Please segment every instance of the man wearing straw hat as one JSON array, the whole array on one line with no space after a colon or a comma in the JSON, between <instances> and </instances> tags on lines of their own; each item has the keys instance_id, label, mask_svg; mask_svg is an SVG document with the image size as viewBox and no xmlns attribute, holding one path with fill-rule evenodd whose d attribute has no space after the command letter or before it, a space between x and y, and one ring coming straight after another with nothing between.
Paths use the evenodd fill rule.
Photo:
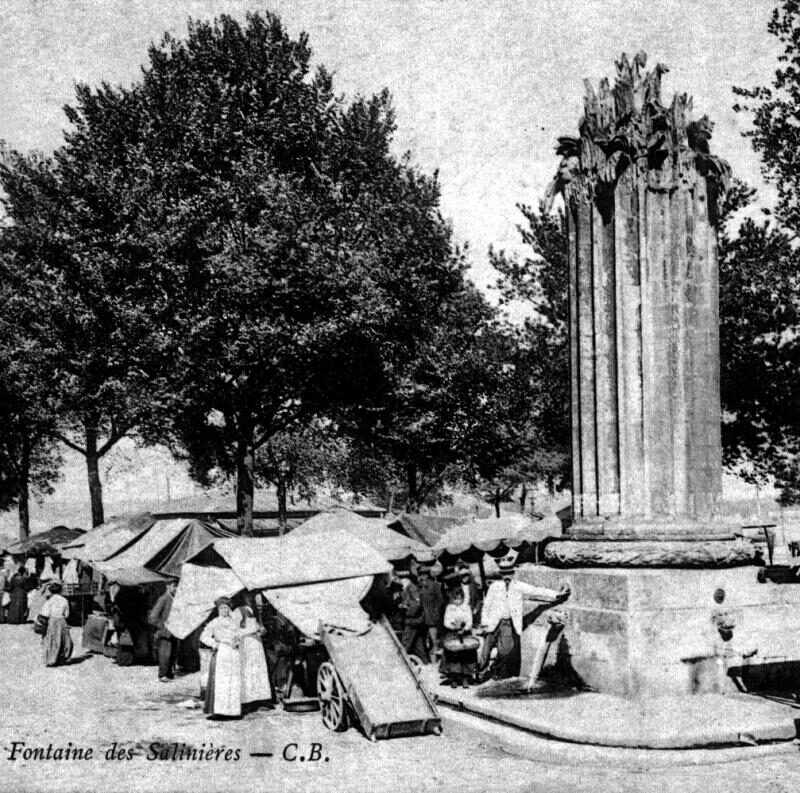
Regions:
<instances>
[{"instance_id":1,"label":"man wearing straw hat","mask_svg":"<svg viewBox=\"0 0 800 793\"><path fill-rule=\"evenodd\" d=\"M493 669L493 676L497 679L501 679L519 676L521 664L520 638L523 631L524 599L556 604L565 601L571 592L567 583L558 591L530 585L514 580L515 568L515 559L504 558L498 562L501 580L494 582L488 589L482 612L482 623L488 631L481 654L480 665L484 669L489 663L491 650L496 647L497 655Z\"/></svg>"}]
</instances>

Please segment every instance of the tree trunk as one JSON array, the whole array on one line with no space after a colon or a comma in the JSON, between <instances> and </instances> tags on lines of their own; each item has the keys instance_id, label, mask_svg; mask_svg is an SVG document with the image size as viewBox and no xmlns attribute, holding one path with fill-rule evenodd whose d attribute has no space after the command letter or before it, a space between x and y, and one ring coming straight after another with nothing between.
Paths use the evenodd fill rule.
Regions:
<instances>
[{"instance_id":1,"label":"tree trunk","mask_svg":"<svg viewBox=\"0 0 800 793\"><path fill-rule=\"evenodd\" d=\"M501 501L501 493L499 488L497 488L494 494L494 503L496 518L500 519L501 515L500 507Z\"/></svg>"},{"instance_id":2,"label":"tree trunk","mask_svg":"<svg viewBox=\"0 0 800 793\"><path fill-rule=\"evenodd\" d=\"M413 513L419 512L420 506L418 502L419 498L417 475L417 465L410 461L407 465L407 499L406 512Z\"/></svg>"},{"instance_id":3,"label":"tree trunk","mask_svg":"<svg viewBox=\"0 0 800 793\"><path fill-rule=\"evenodd\" d=\"M102 491L102 485L99 473L98 434L96 427L85 425L86 447L85 451L92 517L92 527L104 524L104 513Z\"/></svg>"},{"instance_id":4,"label":"tree trunk","mask_svg":"<svg viewBox=\"0 0 800 793\"><path fill-rule=\"evenodd\" d=\"M237 519L237 531L242 536L253 537L254 466L254 439L252 430L243 428L240 432L240 436L237 442L236 457L237 485L236 495Z\"/></svg>"},{"instance_id":5,"label":"tree trunk","mask_svg":"<svg viewBox=\"0 0 800 793\"><path fill-rule=\"evenodd\" d=\"M30 534L29 503L30 446L30 439L25 433L22 438L22 443L19 468L18 499L19 539L23 540L28 538Z\"/></svg>"},{"instance_id":6,"label":"tree trunk","mask_svg":"<svg viewBox=\"0 0 800 793\"><path fill-rule=\"evenodd\" d=\"M527 484L523 482L521 486L521 491L519 499L520 513L524 514L528 491Z\"/></svg>"},{"instance_id":7,"label":"tree trunk","mask_svg":"<svg viewBox=\"0 0 800 793\"><path fill-rule=\"evenodd\" d=\"M285 477L279 474L276 485L278 509L278 533L281 537L285 535L288 525L287 494L287 489Z\"/></svg>"}]
</instances>

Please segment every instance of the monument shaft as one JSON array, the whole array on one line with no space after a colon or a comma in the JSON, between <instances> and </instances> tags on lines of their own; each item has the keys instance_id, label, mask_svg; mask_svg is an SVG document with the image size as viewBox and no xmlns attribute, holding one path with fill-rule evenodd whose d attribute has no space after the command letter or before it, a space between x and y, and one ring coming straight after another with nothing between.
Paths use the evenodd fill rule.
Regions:
<instances>
[{"instance_id":1,"label":"monument shaft","mask_svg":"<svg viewBox=\"0 0 800 793\"><path fill-rule=\"evenodd\" d=\"M570 278L572 423L574 508L576 518L610 517L711 519L721 491L718 307L716 232L709 222L707 179L698 173L690 156L683 154L676 166L669 157L657 171L643 169L639 163L632 163L612 188L592 197L584 193L572 200L567 212Z\"/></svg>"},{"instance_id":2,"label":"monument shaft","mask_svg":"<svg viewBox=\"0 0 800 793\"><path fill-rule=\"evenodd\" d=\"M564 155L555 188L565 199L568 238L573 482L573 508L577 523L609 518L640 523L643 534L648 521L672 520L677 526L712 520L721 491L717 237L717 202L728 176L728 165L709 154L710 121L689 122L690 100L677 94L668 108L662 104L660 93L661 65L645 74L643 54L630 63L623 56L613 90L604 79L597 93L588 85L579 138L560 138L559 152Z\"/></svg>"}]
</instances>

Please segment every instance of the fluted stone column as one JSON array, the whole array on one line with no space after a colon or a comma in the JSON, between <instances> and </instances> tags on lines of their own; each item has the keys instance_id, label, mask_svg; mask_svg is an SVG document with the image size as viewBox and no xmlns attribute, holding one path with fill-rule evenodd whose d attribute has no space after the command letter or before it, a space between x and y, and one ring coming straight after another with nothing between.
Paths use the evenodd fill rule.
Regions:
<instances>
[{"instance_id":1,"label":"fluted stone column","mask_svg":"<svg viewBox=\"0 0 800 793\"><path fill-rule=\"evenodd\" d=\"M646 73L644 54L630 62L622 57L613 89L604 80L596 92L588 85L579 137L560 139L561 166L551 192L564 197L567 226L569 282L574 523L568 535L545 543L542 564L519 570L520 580L555 587L566 581L571 585L563 643L554 657L594 690L637 698L718 691L720 678L705 680L703 669L735 654L734 647L760 648L760 658L748 664L750 684L784 674L793 681L800 661L800 592L757 582L757 551L738 529L717 517L721 485L717 240L719 202L729 176L728 165L709 154L710 122L689 120L690 100L679 94L668 107L661 102L660 65Z\"/></svg>"},{"instance_id":2,"label":"fluted stone column","mask_svg":"<svg viewBox=\"0 0 800 793\"><path fill-rule=\"evenodd\" d=\"M666 520L674 531L698 532L698 522L712 521L721 490L717 236L717 205L728 178L728 165L708 153L711 125L706 118L690 122L691 100L677 94L668 108L661 101L660 79L664 66L644 73L645 56L641 53L630 64L623 55L613 89L604 79L596 94L588 83L579 138L560 138L558 150L563 159L554 188L564 196L567 222L569 276L573 483L576 530L635 524L637 537L662 531Z\"/></svg>"}]
</instances>

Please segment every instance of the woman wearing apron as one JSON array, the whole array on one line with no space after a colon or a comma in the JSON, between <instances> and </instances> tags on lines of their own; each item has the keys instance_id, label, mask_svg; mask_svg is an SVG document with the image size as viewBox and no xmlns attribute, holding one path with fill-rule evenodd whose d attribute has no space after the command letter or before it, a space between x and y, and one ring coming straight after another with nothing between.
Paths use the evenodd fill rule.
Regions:
<instances>
[{"instance_id":1,"label":"woman wearing apron","mask_svg":"<svg viewBox=\"0 0 800 793\"><path fill-rule=\"evenodd\" d=\"M244 710L253 710L262 705L271 704L272 692L262 638L264 630L256 617L252 596L248 593L244 595L244 603L234 613L239 620L239 628L242 639L240 648L241 668L241 702Z\"/></svg>"},{"instance_id":2,"label":"woman wearing apron","mask_svg":"<svg viewBox=\"0 0 800 793\"><path fill-rule=\"evenodd\" d=\"M206 625L200 636L200 642L210 647L213 653L210 664L204 711L210 718L219 717L241 717L241 660L240 656L241 632L238 620L233 617L230 599L222 597L216 601L218 615Z\"/></svg>"}]
</instances>

